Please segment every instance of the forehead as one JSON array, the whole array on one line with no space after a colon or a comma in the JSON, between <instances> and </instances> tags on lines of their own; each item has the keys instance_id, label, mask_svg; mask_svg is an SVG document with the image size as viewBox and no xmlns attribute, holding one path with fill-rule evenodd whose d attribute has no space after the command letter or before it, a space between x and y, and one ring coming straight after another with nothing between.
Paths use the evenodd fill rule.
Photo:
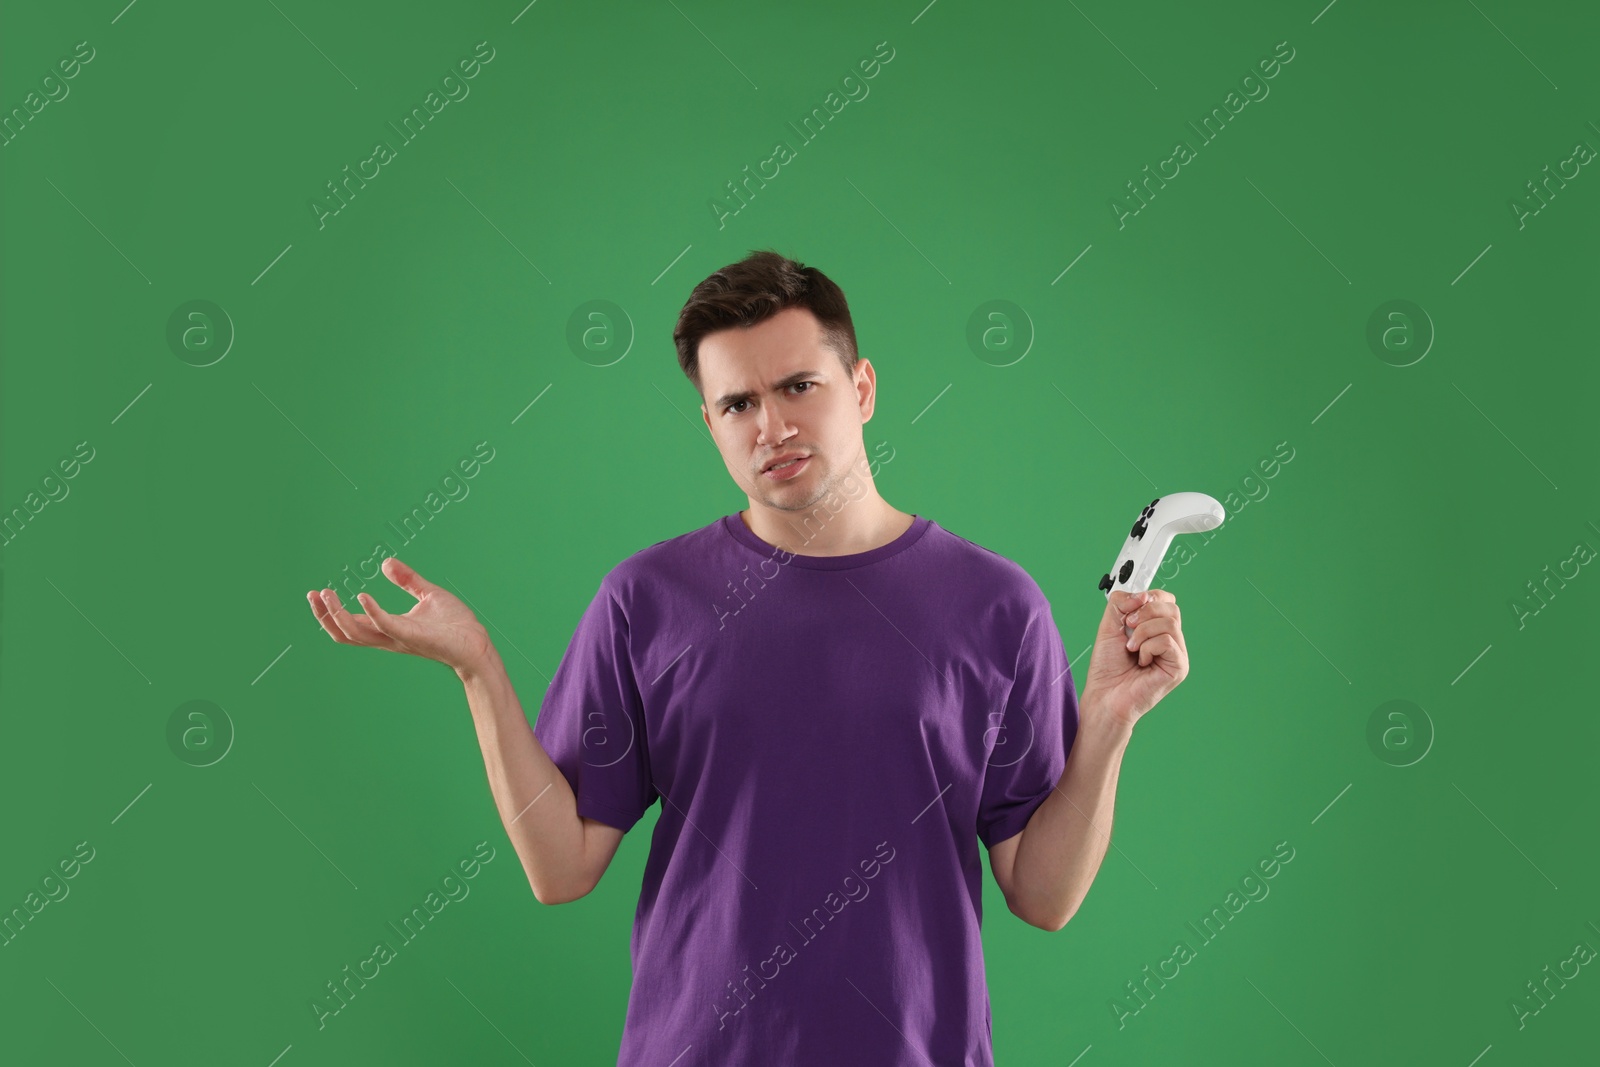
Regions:
<instances>
[{"instance_id":1,"label":"forehead","mask_svg":"<svg viewBox=\"0 0 1600 1067\"><path fill-rule=\"evenodd\" d=\"M707 396L715 396L727 391L761 388L770 381L798 370L809 369L825 372L828 360L838 359L825 344L820 324L812 313L803 308L788 308L752 327L732 327L709 334L699 343L698 354L700 376Z\"/></svg>"}]
</instances>

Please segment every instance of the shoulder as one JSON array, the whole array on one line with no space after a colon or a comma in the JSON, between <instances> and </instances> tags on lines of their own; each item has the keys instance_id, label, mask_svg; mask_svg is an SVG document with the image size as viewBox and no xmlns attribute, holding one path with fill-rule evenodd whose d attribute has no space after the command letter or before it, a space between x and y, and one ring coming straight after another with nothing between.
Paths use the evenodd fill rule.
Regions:
<instances>
[{"instance_id":1,"label":"shoulder","mask_svg":"<svg viewBox=\"0 0 1600 1067\"><path fill-rule=\"evenodd\" d=\"M929 542L925 565L930 573L929 590L937 593L942 611L948 617L968 619L970 628L988 629L1002 646L1013 647L1038 618L1050 616L1051 604L1039 584L1022 564L995 550L934 524L925 541Z\"/></svg>"},{"instance_id":2,"label":"shoulder","mask_svg":"<svg viewBox=\"0 0 1600 1067\"><path fill-rule=\"evenodd\" d=\"M996 597L1013 600L1032 608L1048 604L1039 584L1023 565L999 552L954 532L934 522L927 539L932 552L930 563L949 570L951 574L978 581Z\"/></svg>"},{"instance_id":3,"label":"shoulder","mask_svg":"<svg viewBox=\"0 0 1600 1067\"><path fill-rule=\"evenodd\" d=\"M703 571L707 561L717 549L722 548L726 535L720 528L722 521L720 517L713 522L670 538L663 539L635 551L615 564L602 579L600 589L612 596L625 607L635 601L641 594L677 579Z\"/></svg>"}]
</instances>

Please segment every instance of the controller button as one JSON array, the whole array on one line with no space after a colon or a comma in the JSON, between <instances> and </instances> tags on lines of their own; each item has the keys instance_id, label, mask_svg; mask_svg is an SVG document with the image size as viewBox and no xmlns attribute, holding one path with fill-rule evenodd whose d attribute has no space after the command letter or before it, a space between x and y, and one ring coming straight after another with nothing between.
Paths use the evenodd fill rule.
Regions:
<instances>
[{"instance_id":1,"label":"controller button","mask_svg":"<svg viewBox=\"0 0 1600 1067\"><path fill-rule=\"evenodd\" d=\"M1111 590L1114 584L1110 574L1105 574L1100 581L1097 588L1103 591Z\"/></svg>"},{"instance_id":2,"label":"controller button","mask_svg":"<svg viewBox=\"0 0 1600 1067\"><path fill-rule=\"evenodd\" d=\"M1131 558L1123 564L1118 573L1118 581L1124 583L1128 580L1134 568L1134 563Z\"/></svg>"}]
</instances>

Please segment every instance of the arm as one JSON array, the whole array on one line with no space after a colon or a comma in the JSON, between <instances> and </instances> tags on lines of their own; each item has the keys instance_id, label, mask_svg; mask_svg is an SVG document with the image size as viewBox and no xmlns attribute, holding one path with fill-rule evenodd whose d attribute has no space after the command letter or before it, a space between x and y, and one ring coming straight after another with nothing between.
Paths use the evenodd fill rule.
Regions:
<instances>
[{"instance_id":1,"label":"arm","mask_svg":"<svg viewBox=\"0 0 1600 1067\"><path fill-rule=\"evenodd\" d=\"M497 808L537 900L548 905L575 900L591 891L612 859L624 832L578 814L572 788L533 734L499 656L475 615L456 597L391 556L381 564L384 575L419 601L405 615L388 614L368 593L357 593L366 614L349 614L332 588L307 593L314 616L336 643L365 646L434 660L452 667L464 685Z\"/></svg>"},{"instance_id":2,"label":"arm","mask_svg":"<svg viewBox=\"0 0 1600 1067\"><path fill-rule=\"evenodd\" d=\"M1011 911L1026 922L1049 931L1058 931L1070 920L1084 900L1104 858L1108 843L1121 760L1131 735L1131 727L1118 724L1086 707L1062 776L1046 800L1035 810L1023 831L990 849L991 869Z\"/></svg>"},{"instance_id":3,"label":"arm","mask_svg":"<svg viewBox=\"0 0 1600 1067\"><path fill-rule=\"evenodd\" d=\"M614 856L624 831L576 813L576 799L569 783L536 739L497 652L490 646L484 658L456 671L464 685L496 806L509 838L522 863L537 901L553 905L575 900L591 892Z\"/></svg>"},{"instance_id":4,"label":"arm","mask_svg":"<svg viewBox=\"0 0 1600 1067\"><path fill-rule=\"evenodd\" d=\"M1164 589L1131 594L1113 590L1099 626L1081 704L1078 730L1059 782L1032 815L1022 833L995 846L990 852L993 874L1013 912L1031 924L1052 931L1061 929L1080 907L1103 860L1110 837L1116 787L1123 755L1136 722L1188 675L1189 661L1176 598Z\"/></svg>"}]
</instances>

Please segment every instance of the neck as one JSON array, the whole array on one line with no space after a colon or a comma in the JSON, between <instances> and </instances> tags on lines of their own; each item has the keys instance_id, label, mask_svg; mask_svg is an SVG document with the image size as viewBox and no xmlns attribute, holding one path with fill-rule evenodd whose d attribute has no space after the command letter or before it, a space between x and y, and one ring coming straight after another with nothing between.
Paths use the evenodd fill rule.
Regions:
<instances>
[{"instance_id":1,"label":"neck","mask_svg":"<svg viewBox=\"0 0 1600 1067\"><path fill-rule=\"evenodd\" d=\"M741 521L760 539L794 555L833 556L861 553L888 544L903 534L912 524L914 517L891 506L878 495L874 486L868 483L866 492L855 499L846 499L836 511L821 501L807 508L793 511L777 509L752 501L748 509L740 512Z\"/></svg>"}]
</instances>

